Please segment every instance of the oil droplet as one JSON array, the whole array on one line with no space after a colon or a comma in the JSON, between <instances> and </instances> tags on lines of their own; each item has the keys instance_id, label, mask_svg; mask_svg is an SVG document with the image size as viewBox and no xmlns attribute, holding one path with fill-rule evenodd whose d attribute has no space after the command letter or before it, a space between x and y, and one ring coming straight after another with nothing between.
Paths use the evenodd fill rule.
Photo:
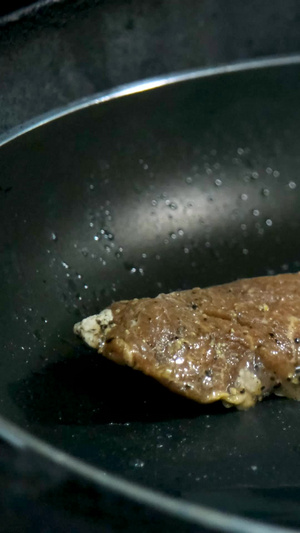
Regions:
<instances>
[{"instance_id":1,"label":"oil droplet","mask_svg":"<svg viewBox=\"0 0 300 533\"><path fill-rule=\"evenodd\" d=\"M242 251L243 255L248 255L249 251L247 248L244 248Z\"/></svg>"},{"instance_id":2,"label":"oil droplet","mask_svg":"<svg viewBox=\"0 0 300 533\"><path fill-rule=\"evenodd\" d=\"M258 172L254 171L254 173L253 171L251 175L252 179L253 179L255 180L259 178L259 176Z\"/></svg>"},{"instance_id":3,"label":"oil droplet","mask_svg":"<svg viewBox=\"0 0 300 533\"><path fill-rule=\"evenodd\" d=\"M251 470L253 471L257 471L258 467L255 465L251 465Z\"/></svg>"},{"instance_id":4,"label":"oil droplet","mask_svg":"<svg viewBox=\"0 0 300 533\"><path fill-rule=\"evenodd\" d=\"M267 197L271 194L270 193L269 189L265 188L263 188L262 191L262 195L266 197Z\"/></svg>"},{"instance_id":5,"label":"oil droplet","mask_svg":"<svg viewBox=\"0 0 300 533\"><path fill-rule=\"evenodd\" d=\"M175 233L171 233L170 236L171 239L174 240L178 237L177 236Z\"/></svg>"},{"instance_id":6,"label":"oil droplet","mask_svg":"<svg viewBox=\"0 0 300 533\"><path fill-rule=\"evenodd\" d=\"M289 184L288 183L290 189L294 190L296 187L297 186L295 182L294 181L290 181Z\"/></svg>"},{"instance_id":7,"label":"oil droplet","mask_svg":"<svg viewBox=\"0 0 300 533\"><path fill-rule=\"evenodd\" d=\"M94 235L94 239L95 241L99 241L99 236L98 235Z\"/></svg>"},{"instance_id":8,"label":"oil droplet","mask_svg":"<svg viewBox=\"0 0 300 533\"><path fill-rule=\"evenodd\" d=\"M271 167L267 167L266 169L266 173L270 175L274 172L273 171Z\"/></svg>"},{"instance_id":9,"label":"oil droplet","mask_svg":"<svg viewBox=\"0 0 300 533\"><path fill-rule=\"evenodd\" d=\"M51 234L51 240L53 241L57 241L58 239L57 234L53 232Z\"/></svg>"},{"instance_id":10,"label":"oil droplet","mask_svg":"<svg viewBox=\"0 0 300 533\"><path fill-rule=\"evenodd\" d=\"M270 227L270 225L271 227L273 223L271 219L267 219L266 221L266 225Z\"/></svg>"},{"instance_id":11,"label":"oil droplet","mask_svg":"<svg viewBox=\"0 0 300 533\"><path fill-rule=\"evenodd\" d=\"M253 216L259 216L260 213L258 209L254 209L252 212Z\"/></svg>"},{"instance_id":12,"label":"oil droplet","mask_svg":"<svg viewBox=\"0 0 300 533\"><path fill-rule=\"evenodd\" d=\"M274 170L273 175L275 178L279 177L280 176L280 172L276 170Z\"/></svg>"},{"instance_id":13,"label":"oil droplet","mask_svg":"<svg viewBox=\"0 0 300 533\"><path fill-rule=\"evenodd\" d=\"M183 236L184 234L184 230L180 229L178 229L178 234L179 236Z\"/></svg>"},{"instance_id":14,"label":"oil droplet","mask_svg":"<svg viewBox=\"0 0 300 533\"><path fill-rule=\"evenodd\" d=\"M188 176L185 181L186 181L187 184L191 184L193 181L192 177Z\"/></svg>"},{"instance_id":15,"label":"oil droplet","mask_svg":"<svg viewBox=\"0 0 300 533\"><path fill-rule=\"evenodd\" d=\"M247 229L247 225L244 223L242 223L241 226L241 228L243 231Z\"/></svg>"},{"instance_id":16,"label":"oil droplet","mask_svg":"<svg viewBox=\"0 0 300 533\"><path fill-rule=\"evenodd\" d=\"M151 202L152 206L156 207L158 203L157 200L153 199Z\"/></svg>"},{"instance_id":17,"label":"oil droplet","mask_svg":"<svg viewBox=\"0 0 300 533\"><path fill-rule=\"evenodd\" d=\"M215 185L218 187L222 186L222 180L218 178L218 179L215 180Z\"/></svg>"},{"instance_id":18,"label":"oil droplet","mask_svg":"<svg viewBox=\"0 0 300 533\"><path fill-rule=\"evenodd\" d=\"M123 248L120 246L115 254L115 256L119 258L120 257L122 256L123 252Z\"/></svg>"},{"instance_id":19,"label":"oil droplet","mask_svg":"<svg viewBox=\"0 0 300 533\"><path fill-rule=\"evenodd\" d=\"M241 199L244 201L246 201L248 199L248 195L246 193L242 193L241 195Z\"/></svg>"},{"instance_id":20,"label":"oil droplet","mask_svg":"<svg viewBox=\"0 0 300 533\"><path fill-rule=\"evenodd\" d=\"M188 249L190 248L184 247L184 253L187 254L188 254L190 250Z\"/></svg>"},{"instance_id":21,"label":"oil droplet","mask_svg":"<svg viewBox=\"0 0 300 533\"><path fill-rule=\"evenodd\" d=\"M94 188L94 184L90 184L89 186L90 190L94 190L95 186Z\"/></svg>"},{"instance_id":22,"label":"oil droplet","mask_svg":"<svg viewBox=\"0 0 300 533\"><path fill-rule=\"evenodd\" d=\"M143 468L145 466L145 462L144 461L140 459L136 459L134 462L133 466L136 468Z\"/></svg>"}]
</instances>

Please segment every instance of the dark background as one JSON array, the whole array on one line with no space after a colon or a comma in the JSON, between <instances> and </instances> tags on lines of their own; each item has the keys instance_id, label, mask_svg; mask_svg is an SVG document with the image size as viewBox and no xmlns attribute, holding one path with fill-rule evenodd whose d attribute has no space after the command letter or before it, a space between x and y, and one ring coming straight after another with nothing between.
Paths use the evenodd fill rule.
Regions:
<instances>
[{"instance_id":1,"label":"dark background","mask_svg":"<svg viewBox=\"0 0 300 533\"><path fill-rule=\"evenodd\" d=\"M31 5L34 3L32 0L11 0L8 2L3 2L0 7L0 15L2 16Z\"/></svg>"},{"instance_id":2,"label":"dark background","mask_svg":"<svg viewBox=\"0 0 300 533\"><path fill-rule=\"evenodd\" d=\"M300 17L300 3L296 0L282 2L251 0L244 2L237 0L43 0L28 7L29 1L15 0L1 5L0 12L3 16L0 20L0 133L35 116L84 96L132 81L169 72L265 56L298 52L300 43L299 21ZM11 14L7 12L21 7L21 11Z\"/></svg>"},{"instance_id":3,"label":"dark background","mask_svg":"<svg viewBox=\"0 0 300 533\"><path fill-rule=\"evenodd\" d=\"M280 54L298 53L300 46L300 3L296 0L281 2L253 0L139 0L45 0L38 2L12 0L0 5L0 133L36 116L82 97L125 83L170 72ZM1 441L0 448L0 485L1 491L0 512L2 519L1 531L5 533L34 531L51 532L78 531L82 532L155 531L200 532L198 527L178 522L167 516L104 491L90 482L85 482L61 468L41 459L27 450L20 452ZM287 499L293 504L291 495L287 493Z\"/></svg>"}]
</instances>

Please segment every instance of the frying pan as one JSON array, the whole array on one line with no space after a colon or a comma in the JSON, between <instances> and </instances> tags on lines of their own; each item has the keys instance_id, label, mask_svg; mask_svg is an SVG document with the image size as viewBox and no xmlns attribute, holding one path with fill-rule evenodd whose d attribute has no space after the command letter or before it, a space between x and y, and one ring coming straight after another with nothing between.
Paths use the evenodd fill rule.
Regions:
<instances>
[{"instance_id":1,"label":"frying pan","mask_svg":"<svg viewBox=\"0 0 300 533\"><path fill-rule=\"evenodd\" d=\"M2 138L0 186L1 220L0 306L1 310L0 435L14 448L24 448L36 457L67 469L86 483L93 482L102 493L113 493L128 501L128 510L134 501L167 515L188 531L279 531L300 527L299 495L300 491L300 403L280 398L270 398L244 413L217 405L201 406L171 393L147 377L104 360L74 337L71 326L82 317L98 312L114 300L156 295L161 292L217 284L243 277L298 271L300 267L299 233L300 229L300 150L300 56L187 72L127 86L81 101L17 129ZM124 509L120 507L112 530L133 531L134 523L122 522ZM152 530L150 518L144 531Z\"/></svg>"}]
</instances>

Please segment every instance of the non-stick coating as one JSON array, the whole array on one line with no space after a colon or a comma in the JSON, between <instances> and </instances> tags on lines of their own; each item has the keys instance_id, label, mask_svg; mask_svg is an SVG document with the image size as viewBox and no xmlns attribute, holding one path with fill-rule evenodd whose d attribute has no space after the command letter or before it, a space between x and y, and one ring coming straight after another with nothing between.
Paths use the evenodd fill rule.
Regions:
<instances>
[{"instance_id":1,"label":"non-stick coating","mask_svg":"<svg viewBox=\"0 0 300 533\"><path fill-rule=\"evenodd\" d=\"M7 418L49 442L96 466L172 495L250 517L291 526L300 526L299 496L300 492L300 403L273 397L244 413L218 406L202 407L171 394L147 377L105 361L74 338L72 331L74 321L98 311L115 299L149 296L165 291L220 283L246 277L300 269L300 182L299 178L300 156L300 69L297 65L221 75L176 84L92 106L44 125L1 147L0 201L1 205L1 256L0 271L1 335L0 412Z\"/></svg>"}]
</instances>

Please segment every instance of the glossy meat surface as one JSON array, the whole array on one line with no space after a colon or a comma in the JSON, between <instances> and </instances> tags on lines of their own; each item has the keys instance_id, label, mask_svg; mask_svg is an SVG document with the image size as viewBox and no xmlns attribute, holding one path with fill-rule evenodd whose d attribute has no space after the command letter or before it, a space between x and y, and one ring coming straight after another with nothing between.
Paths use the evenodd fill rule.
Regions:
<instances>
[{"instance_id":1,"label":"glossy meat surface","mask_svg":"<svg viewBox=\"0 0 300 533\"><path fill-rule=\"evenodd\" d=\"M226 406L236 405L241 408L248 408L272 392L300 400L299 378L300 374L300 273L240 280L227 284L203 289L197 288L190 290L160 295L153 299L147 298L116 302L98 315L91 316L74 326L75 333L106 357L120 364L126 364L156 379L173 391L202 403L209 403L221 399Z\"/></svg>"}]
</instances>

